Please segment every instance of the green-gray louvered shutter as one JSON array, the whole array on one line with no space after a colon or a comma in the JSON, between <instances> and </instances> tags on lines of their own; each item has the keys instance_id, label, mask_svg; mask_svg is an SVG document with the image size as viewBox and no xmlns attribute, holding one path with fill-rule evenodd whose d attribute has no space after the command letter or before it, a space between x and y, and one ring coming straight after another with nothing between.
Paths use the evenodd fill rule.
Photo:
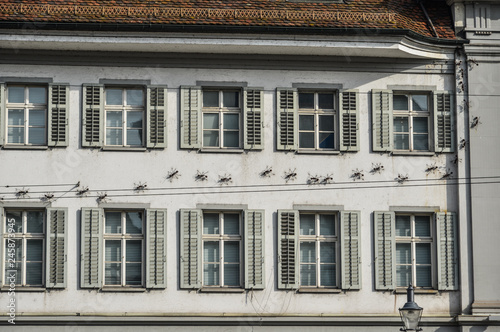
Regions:
<instances>
[{"instance_id":1,"label":"green-gray louvered shutter","mask_svg":"<svg viewBox=\"0 0 500 332\"><path fill-rule=\"evenodd\" d=\"M83 84L83 104L82 139L82 147L99 147L103 145L104 141L103 132L104 134L104 85Z\"/></svg>"},{"instance_id":2,"label":"green-gray louvered shutter","mask_svg":"<svg viewBox=\"0 0 500 332\"><path fill-rule=\"evenodd\" d=\"M361 289L361 256L360 221L360 211L342 211L340 214L340 226L341 274L341 289Z\"/></svg>"},{"instance_id":3,"label":"green-gray louvered shutter","mask_svg":"<svg viewBox=\"0 0 500 332\"><path fill-rule=\"evenodd\" d=\"M339 101L340 111L339 119L340 127L340 146L339 144L340 151L359 151L359 95L358 90L342 90L339 95L340 103Z\"/></svg>"},{"instance_id":4,"label":"green-gray louvered shutter","mask_svg":"<svg viewBox=\"0 0 500 332\"><path fill-rule=\"evenodd\" d=\"M244 223L245 268L245 289L264 289L265 285L264 260L265 255L264 250L265 243L264 238L264 210L245 210Z\"/></svg>"},{"instance_id":5,"label":"green-gray louvered shutter","mask_svg":"<svg viewBox=\"0 0 500 332\"><path fill-rule=\"evenodd\" d=\"M167 144L166 128L167 116L167 86L148 86L147 91L146 112L147 116L146 125L146 148L166 148Z\"/></svg>"},{"instance_id":6,"label":"green-gray louvered shutter","mask_svg":"<svg viewBox=\"0 0 500 332\"><path fill-rule=\"evenodd\" d=\"M299 286L298 274L299 264L298 241L299 231L299 213L295 210L278 210L278 274L278 289L297 289Z\"/></svg>"},{"instance_id":7,"label":"green-gray louvered shutter","mask_svg":"<svg viewBox=\"0 0 500 332\"><path fill-rule=\"evenodd\" d=\"M103 264L102 260L103 242L103 210L98 208L82 208L81 213L81 288L100 288L102 285L102 274Z\"/></svg>"},{"instance_id":8,"label":"green-gray louvered shutter","mask_svg":"<svg viewBox=\"0 0 500 332\"><path fill-rule=\"evenodd\" d=\"M437 91L433 93L434 109L434 138L435 152L455 152L455 128L453 94L446 91Z\"/></svg>"},{"instance_id":9,"label":"green-gray louvered shutter","mask_svg":"<svg viewBox=\"0 0 500 332\"><path fill-rule=\"evenodd\" d=\"M181 118L180 127L180 148L193 149L197 149L201 148L202 118L202 102L201 87L197 86L192 86L186 87L181 87L181 101L180 120Z\"/></svg>"},{"instance_id":10,"label":"green-gray louvered shutter","mask_svg":"<svg viewBox=\"0 0 500 332\"><path fill-rule=\"evenodd\" d=\"M375 263L375 289L380 290L391 290L395 289L396 285L395 260L395 212L374 211L374 229Z\"/></svg>"},{"instance_id":11,"label":"green-gray louvered shutter","mask_svg":"<svg viewBox=\"0 0 500 332\"><path fill-rule=\"evenodd\" d=\"M296 89L278 88L277 91L277 150L288 150L295 151L298 147L298 95Z\"/></svg>"},{"instance_id":12,"label":"green-gray louvered shutter","mask_svg":"<svg viewBox=\"0 0 500 332\"><path fill-rule=\"evenodd\" d=\"M68 146L68 127L69 105L69 84L49 84L49 91L48 95L49 99L48 104L48 146Z\"/></svg>"},{"instance_id":13,"label":"green-gray louvered shutter","mask_svg":"<svg viewBox=\"0 0 500 332\"><path fill-rule=\"evenodd\" d=\"M393 109L392 90L372 90L372 145L373 151L387 152L393 150Z\"/></svg>"},{"instance_id":14,"label":"green-gray louvered shutter","mask_svg":"<svg viewBox=\"0 0 500 332\"><path fill-rule=\"evenodd\" d=\"M1 146L5 143L6 139L4 137L4 132L5 130L4 125L4 121L7 121L6 108L6 88L5 84L0 84L0 146Z\"/></svg>"},{"instance_id":15,"label":"green-gray louvered shutter","mask_svg":"<svg viewBox=\"0 0 500 332\"><path fill-rule=\"evenodd\" d=\"M146 212L146 288L166 288L166 248L167 211L160 209L147 209Z\"/></svg>"},{"instance_id":16,"label":"green-gray louvered shutter","mask_svg":"<svg viewBox=\"0 0 500 332\"><path fill-rule=\"evenodd\" d=\"M2 225L0 228L0 260L3 260L7 265L7 260L5 260L5 257L3 252L5 248L5 243L3 235L4 231L4 226ZM0 220L3 224L4 221L4 208L0 207ZM3 278L2 280L3 273L0 273L0 287L4 286L3 285ZM4 265L4 270L8 270L7 269Z\"/></svg>"},{"instance_id":17,"label":"green-gray louvered shutter","mask_svg":"<svg viewBox=\"0 0 500 332\"><path fill-rule=\"evenodd\" d=\"M436 213L437 245L437 254L438 262L437 266L438 274L438 290L458 290L458 258L457 225L456 214L443 212L441 213Z\"/></svg>"},{"instance_id":18,"label":"green-gray louvered shutter","mask_svg":"<svg viewBox=\"0 0 500 332\"><path fill-rule=\"evenodd\" d=\"M67 258L67 228L68 212L67 208L47 208L47 230L46 253L47 260L46 269L46 288L66 288Z\"/></svg>"},{"instance_id":19,"label":"green-gray louvered shutter","mask_svg":"<svg viewBox=\"0 0 500 332\"><path fill-rule=\"evenodd\" d=\"M201 226L202 210L187 210L181 209L180 214L180 288L196 289L201 287L201 279L202 275L201 264L201 254L202 246L201 242L202 228Z\"/></svg>"},{"instance_id":20,"label":"green-gray louvered shutter","mask_svg":"<svg viewBox=\"0 0 500 332\"><path fill-rule=\"evenodd\" d=\"M244 149L253 150L263 150L263 88L244 88L244 111L243 109L244 116Z\"/></svg>"}]
</instances>

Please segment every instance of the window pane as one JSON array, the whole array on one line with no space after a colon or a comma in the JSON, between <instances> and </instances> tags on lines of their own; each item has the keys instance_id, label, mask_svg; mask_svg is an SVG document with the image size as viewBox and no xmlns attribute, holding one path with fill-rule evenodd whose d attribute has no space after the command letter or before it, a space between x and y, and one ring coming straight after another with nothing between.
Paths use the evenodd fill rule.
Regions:
<instances>
[{"instance_id":1,"label":"window pane","mask_svg":"<svg viewBox=\"0 0 500 332\"><path fill-rule=\"evenodd\" d=\"M122 91L124 90L120 89L106 89L106 105L121 105L123 104Z\"/></svg>"},{"instance_id":2,"label":"window pane","mask_svg":"<svg viewBox=\"0 0 500 332\"><path fill-rule=\"evenodd\" d=\"M229 241L224 243L224 262L229 263L238 263L240 260L239 246L239 242L233 241L229 242Z\"/></svg>"},{"instance_id":3,"label":"window pane","mask_svg":"<svg viewBox=\"0 0 500 332\"><path fill-rule=\"evenodd\" d=\"M302 148L314 148L314 133L310 132L311 133L307 132L307 133L302 132L300 133L299 134L299 147Z\"/></svg>"},{"instance_id":4,"label":"window pane","mask_svg":"<svg viewBox=\"0 0 500 332\"><path fill-rule=\"evenodd\" d=\"M319 148L326 149L330 149L334 148L334 134L332 133L320 133L319 136Z\"/></svg>"},{"instance_id":5,"label":"window pane","mask_svg":"<svg viewBox=\"0 0 500 332\"><path fill-rule=\"evenodd\" d=\"M5 229L7 233L9 228L10 228L9 224L13 224L14 225L10 227L13 228L16 233L22 233L22 212L20 211L10 211L6 212L6 225Z\"/></svg>"},{"instance_id":6,"label":"window pane","mask_svg":"<svg viewBox=\"0 0 500 332\"><path fill-rule=\"evenodd\" d=\"M320 268L320 280L321 286L336 286L336 266L334 265L321 265Z\"/></svg>"},{"instance_id":7,"label":"window pane","mask_svg":"<svg viewBox=\"0 0 500 332\"><path fill-rule=\"evenodd\" d=\"M409 132L408 117L394 117L394 132Z\"/></svg>"},{"instance_id":8,"label":"window pane","mask_svg":"<svg viewBox=\"0 0 500 332\"><path fill-rule=\"evenodd\" d=\"M299 130L314 130L314 116L312 115L300 115L299 118Z\"/></svg>"},{"instance_id":9,"label":"window pane","mask_svg":"<svg viewBox=\"0 0 500 332\"><path fill-rule=\"evenodd\" d=\"M29 285L40 285L43 283L42 280L42 269L43 267L42 262L27 262L26 265L26 284Z\"/></svg>"},{"instance_id":10,"label":"window pane","mask_svg":"<svg viewBox=\"0 0 500 332\"><path fill-rule=\"evenodd\" d=\"M238 235L240 233L239 230L239 214L226 214L228 213L224 214L224 234Z\"/></svg>"},{"instance_id":11,"label":"window pane","mask_svg":"<svg viewBox=\"0 0 500 332\"><path fill-rule=\"evenodd\" d=\"M239 107L239 92L235 91L227 91L223 92L223 107Z\"/></svg>"},{"instance_id":12,"label":"window pane","mask_svg":"<svg viewBox=\"0 0 500 332\"><path fill-rule=\"evenodd\" d=\"M29 110L29 125L32 126L45 126L46 123L45 112L44 110Z\"/></svg>"},{"instance_id":13,"label":"window pane","mask_svg":"<svg viewBox=\"0 0 500 332\"><path fill-rule=\"evenodd\" d=\"M29 87L28 89L29 99L29 103L38 104L46 104L46 89L42 87Z\"/></svg>"},{"instance_id":14,"label":"window pane","mask_svg":"<svg viewBox=\"0 0 500 332\"><path fill-rule=\"evenodd\" d=\"M142 241L140 240L127 240L126 243L126 261L129 262L141 262L142 260Z\"/></svg>"},{"instance_id":15,"label":"window pane","mask_svg":"<svg viewBox=\"0 0 500 332\"><path fill-rule=\"evenodd\" d=\"M122 129L107 129L106 132L106 144L109 145L123 145L122 136Z\"/></svg>"},{"instance_id":16,"label":"window pane","mask_svg":"<svg viewBox=\"0 0 500 332\"><path fill-rule=\"evenodd\" d=\"M316 266L314 265L305 265L301 264L300 267L300 282L302 286L316 286Z\"/></svg>"},{"instance_id":17,"label":"window pane","mask_svg":"<svg viewBox=\"0 0 500 332\"><path fill-rule=\"evenodd\" d=\"M142 213L140 212L128 212L125 214L126 218L126 233L133 234L141 234L142 232Z\"/></svg>"},{"instance_id":18,"label":"window pane","mask_svg":"<svg viewBox=\"0 0 500 332\"><path fill-rule=\"evenodd\" d=\"M40 211L28 211L27 214L27 232L30 233L42 233L44 232L43 227L43 219L44 213Z\"/></svg>"},{"instance_id":19,"label":"window pane","mask_svg":"<svg viewBox=\"0 0 500 332\"><path fill-rule=\"evenodd\" d=\"M108 233L122 233L121 220L121 212L106 212L105 215L105 232Z\"/></svg>"},{"instance_id":20,"label":"window pane","mask_svg":"<svg viewBox=\"0 0 500 332\"><path fill-rule=\"evenodd\" d=\"M314 93L299 93L299 108L308 109L314 109Z\"/></svg>"},{"instance_id":21,"label":"window pane","mask_svg":"<svg viewBox=\"0 0 500 332\"><path fill-rule=\"evenodd\" d=\"M142 269L141 263L126 263L126 284L129 285L141 285L141 281Z\"/></svg>"},{"instance_id":22,"label":"window pane","mask_svg":"<svg viewBox=\"0 0 500 332\"><path fill-rule=\"evenodd\" d=\"M421 287L432 287L432 285L431 266L417 266L416 269L416 286Z\"/></svg>"},{"instance_id":23,"label":"window pane","mask_svg":"<svg viewBox=\"0 0 500 332\"><path fill-rule=\"evenodd\" d=\"M203 128L206 129L219 129L219 114L215 113L204 113L203 116Z\"/></svg>"},{"instance_id":24,"label":"window pane","mask_svg":"<svg viewBox=\"0 0 500 332\"><path fill-rule=\"evenodd\" d=\"M24 125L24 110L20 109L9 109L8 112L8 125L16 126L20 126Z\"/></svg>"},{"instance_id":25,"label":"window pane","mask_svg":"<svg viewBox=\"0 0 500 332\"><path fill-rule=\"evenodd\" d=\"M402 150L409 150L409 135L407 134L395 134L394 137L394 141L395 149Z\"/></svg>"},{"instance_id":26,"label":"window pane","mask_svg":"<svg viewBox=\"0 0 500 332\"><path fill-rule=\"evenodd\" d=\"M321 214L320 217L320 234L323 235L335 235L335 215L331 214Z\"/></svg>"},{"instance_id":27,"label":"window pane","mask_svg":"<svg viewBox=\"0 0 500 332\"><path fill-rule=\"evenodd\" d=\"M395 232L396 236L411 236L410 220L410 216L405 216L397 215L396 218Z\"/></svg>"},{"instance_id":28,"label":"window pane","mask_svg":"<svg viewBox=\"0 0 500 332\"><path fill-rule=\"evenodd\" d=\"M300 217L300 235L315 235L315 215L311 214L301 214Z\"/></svg>"},{"instance_id":29,"label":"window pane","mask_svg":"<svg viewBox=\"0 0 500 332\"><path fill-rule=\"evenodd\" d=\"M414 150L425 151L429 150L428 139L428 134L416 134L413 136L414 142L413 141L414 149Z\"/></svg>"},{"instance_id":30,"label":"window pane","mask_svg":"<svg viewBox=\"0 0 500 332\"><path fill-rule=\"evenodd\" d=\"M25 88L23 87L9 87L8 90L8 102L11 103L23 103L25 102L24 97Z\"/></svg>"},{"instance_id":31,"label":"window pane","mask_svg":"<svg viewBox=\"0 0 500 332\"><path fill-rule=\"evenodd\" d=\"M14 240L12 241L5 241L5 259L7 263L5 265L5 273L15 274L16 280L15 284L21 284L21 277L22 255L22 240ZM7 261L10 259L14 259L16 261L13 263Z\"/></svg>"},{"instance_id":32,"label":"window pane","mask_svg":"<svg viewBox=\"0 0 500 332\"><path fill-rule=\"evenodd\" d=\"M204 244L204 262L219 262L220 258L219 251L219 242L215 241L205 241Z\"/></svg>"},{"instance_id":33,"label":"window pane","mask_svg":"<svg viewBox=\"0 0 500 332\"><path fill-rule=\"evenodd\" d=\"M416 264L431 264L431 244L429 243L416 243Z\"/></svg>"},{"instance_id":34,"label":"window pane","mask_svg":"<svg viewBox=\"0 0 500 332\"><path fill-rule=\"evenodd\" d=\"M397 243L396 246L396 264L410 264L411 262L411 245L408 243Z\"/></svg>"},{"instance_id":35,"label":"window pane","mask_svg":"<svg viewBox=\"0 0 500 332\"><path fill-rule=\"evenodd\" d=\"M143 112L139 111L130 111L128 112L127 113L127 127L130 128L143 128Z\"/></svg>"},{"instance_id":36,"label":"window pane","mask_svg":"<svg viewBox=\"0 0 500 332\"><path fill-rule=\"evenodd\" d=\"M219 145L219 132L217 131L203 131L203 146L206 147L218 147Z\"/></svg>"},{"instance_id":37,"label":"window pane","mask_svg":"<svg viewBox=\"0 0 500 332\"><path fill-rule=\"evenodd\" d=\"M142 146L142 129L127 129L127 145L132 146Z\"/></svg>"},{"instance_id":38,"label":"window pane","mask_svg":"<svg viewBox=\"0 0 500 332\"><path fill-rule=\"evenodd\" d=\"M127 105L134 106L142 106L144 102L143 91L144 90L138 89L134 89L132 90L126 90Z\"/></svg>"},{"instance_id":39,"label":"window pane","mask_svg":"<svg viewBox=\"0 0 500 332\"><path fill-rule=\"evenodd\" d=\"M415 216L415 236L422 237L430 237L431 235L430 222L430 217L428 216Z\"/></svg>"},{"instance_id":40,"label":"window pane","mask_svg":"<svg viewBox=\"0 0 500 332\"><path fill-rule=\"evenodd\" d=\"M397 266L396 269L396 282L398 287L406 287L410 285L411 283L411 267L409 266Z\"/></svg>"},{"instance_id":41,"label":"window pane","mask_svg":"<svg viewBox=\"0 0 500 332\"><path fill-rule=\"evenodd\" d=\"M300 242L300 262L303 263L315 263L316 261L316 252L315 243L313 242Z\"/></svg>"},{"instance_id":42,"label":"window pane","mask_svg":"<svg viewBox=\"0 0 500 332\"><path fill-rule=\"evenodd\" d=\"M106 263L105 266L105 284L108 285L120 285L121 283L121 263Z\"/></svg>"},{"instance_id":43,"label":"window pane","mask_svg":"<svg viewBox=\"0 0 500 332\"><path fill-rule=\"evenodd\" d=\"M334 116L328 115L320 115L319 118L319 130L322 131L334 131Z\"/></svg>"},{"instance_id":44,"label":"window pane","mask_svg":"<svg viewBox=\"0 0 500 332\"><path fill-rule=\"evenodd\" d=\"M229 286L240 286L240 269L239 264L226 264L224 267L224 285Z\"/></svg>"},{"instance_id":45,"label":"window pane","mask_svg":"<svg viewBox=\"0 0 500 332\"><path fill-rule=\"evenodd\" d=\"M24 127L17 127L19 128L13 127L9 127L8 130L8 143L12 143L17 144L24 143Z\"/></svg>"},{"instance_id":46,"label":"window pane","mask_svg":"<svg viewBox=\"0 0 500 332\"><path fill-rule=\"evenodd\" d=\"M226 129L231 129L238 130L239 128L239 114L224 114L223 117L224 123L223 128Z\"/></svg>"},{"instance_id":47,"label":"window pane","mask_svg":"<svg viewBox=\"0 0 500 332\"><path fill-rule=\"evenodd\" d=\"M45 128L31 127L29 128L28 143L33 144L44 144L46 143L45 134Z\"/></svg>"},{"instance_id":48,"label":"window pane","mask_svg":"<svg viewBox=\"0 0 500 332\"><path fill-rule=\"evenodd\" d=\"M219 107L219 92L217 91L203 91L203 107Z\"/></svg>"},{"instance_id":49,"label":"window pane","mask_svg":"<svg viewBox=\"0 0 500 332\"><path fill-rule=\"evenodd\" d=\"M428 133L428 118L426 117L413 117L413 126L414 132L419 133Z\"/></svg>"},{"instance_id":50,"label":"window pane","mask_svg":"<svg viewBox=\"0 0 500 332\"><path fill-rule=\"evenodd\" d=\"M428 96L426 95L413 95L412 97L413 111L428 111Z\"/></svg>"},{"instance_id":51,"label":"window pane","mask_svg":"<svg viewBox=\"0 0 500 332\"><path fill-rule=\"evenodd\" d=\"M335 243L333 242L321 242L320 245L320 262L323 263L335 263Z\"/></svg>"},{"instance_id":52,"label":"window pane","mask_svg":"<svg viewBox=\"0 0 500 332\"><path fill-rule=\"evenodd\" d=\"M239 147L239 132L237 131L225 131L224 134L224 147L228 147L235 148Z\"/></svg>"},{"instance_id":53,"label":"window pane","mask_svg":"<svg viewBox=\"0 0 500 332\"><path fill-rule=\"evenodd\" d=\"M211 213L213 214L207 214L207 213L203 215L203 234L219 234L219 215L217 214Z\"/></svg>"},{"instance_id":54,"label":"window pane","mask_svg":"<svg viewBox=\"0 0 500 332\"><path fill-rule=\"evenodd\" d=\"M120 261L122 256L121 253L121 241L119 240L106 240L105 243L105 260L113 262Z\"/></svg>"},{"instance_id":55,"label":"window pane","mask_svg":"<svg viewBox=\"0 0 500 332\"><path fill-rule=\"evenodd\" d=\"M408 97L405 95L393 95L393 109L396 110L408 110Z\"/></svg>"},{"instance_id":56,"label":"window pane","mask_svg":"<svg viewBox=\"0 0 500 332\"><path fill-rule=\"evenodd\" d=\"M122 116L122 112L120 111L107 111L106 114L106 126L109 127L122 127L123 121Z\"/></svg>"},{"instance_id":57,"label":"window pane","mask_svg":"<svg viewBox=\"0 0 500 332\"><path fill-rule=\"evenodd\" d=\"M204 285L210 286L215 285L219 285L219 265L217 264L204 264Z\"/></svg>"},{"instance_id":58,"label":"window pane","mask_svg":"<svg viewBox=\"0 0 500 332\"><path fill-rule=\"evenodd\" d=\"M331 93L318 93L318 108L321 109L334 109L333 102L333 94Z\"/></svg>"},{"instance_id":59,"label":"window pane","mask_svg":"<svg viewBox=\"0 0 500 332\"><path fill-rule=\"evenodd\" d=\"M43 258L43 240L39 239L30 239L32 240L27 240L27 245L26 260L28 261L41 262Z\"/></svg>"}]
</instances>

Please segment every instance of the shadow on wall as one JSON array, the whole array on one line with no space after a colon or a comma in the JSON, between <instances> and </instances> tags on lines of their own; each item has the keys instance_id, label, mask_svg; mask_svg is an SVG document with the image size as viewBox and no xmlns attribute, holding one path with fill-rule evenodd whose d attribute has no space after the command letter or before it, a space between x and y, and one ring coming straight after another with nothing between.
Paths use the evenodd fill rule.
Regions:
<instances>
[{"instance_id":1,"label":"shadow on wall","mask_svg":"<svg viewBox=\"0 0 500 332\"><path fill-rule=\"evenodd\" d=\"M470 330L470 332L483 332L487 330L487 326L475 326L477 327L472 327Z\"/></svg>"}]
</instances>

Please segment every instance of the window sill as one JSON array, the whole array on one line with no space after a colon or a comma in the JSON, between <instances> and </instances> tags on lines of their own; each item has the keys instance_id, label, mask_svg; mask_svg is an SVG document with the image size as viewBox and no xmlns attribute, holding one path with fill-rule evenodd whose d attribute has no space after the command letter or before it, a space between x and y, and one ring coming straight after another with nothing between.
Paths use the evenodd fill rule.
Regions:
<instances>
[{"instance_id":1,"label":"window sill","mask_svg":"<svg viewBox=\"0 0 500 332\"><path fill-rule=\"evenodd\" d=\"M414 291L415 294L434 294L434 295L439 293L439 291L435 289L419 289L418 288L414 289ZM396 294L407 294L407 288L398 288L393 292Z\"/></svg>"},{"instance_id":2,"label":"window sill","mask_svg":"<svg viewBox=\"0 0 500 332\"><path fill-rule=\"evenodd\" d=\"M327 155L339 155L340 153L341 152L337 150L329 151L331 150L326 151L318 150L297 150L296 153L299 154L308 154Z\"/></svg>"},{"instance_id":3,"label":"window sill","mask_svg":"<svg viewBox=\"0 0 500 332\"><path fill-rule=\"evenodd\" d=\"M244 153L244 150L242 149L220 149L216 148L216 149L203 148L198 151L201 153L235 153L239 154Z\"/></svg>"},{"instance_id":4,"label":"window sill","mask_svg":"<svg viewBox=\"0 0 500 332\"><path fill-rule=\"evenodd\" d=\"M325 288L299 288L298 291L300 293L332 293L337 294L342 292L342 290L341 289Z\"/></svg>"},{"instance_id":5,"label":"window sill","mask_svg":"<svg viewBox=\"0 0 500 332\"><path fill-rule=\"evenodd\" d=\"M102 293L103 292L145 292L146 290L146 288L139 287L135 288L131 287L105 287L101 288Z\"/></svg>"},{"instance_id":6,"label":"window sill","mask_svg":"<svg viewBox=\"0 0 500 332\"><path fill-rule=\"evenodd\" d=\"M9 149L16 150L14 149L32 150L48 150L49 148L49 147L45 145L43 146L25 145L7 145L7 144L2 147L5 149Z\"/></svg>"},{"instance_id":7,"label":"window sill","mask_svg":"<svg viewBox=\"0 0 500 332\"><path fill-rule=\"evenodd\" d=\"M105 146L101 148L104 151L123 151L138 152L142 152L147 151L147 148L143 147L132 148L130 147L117 147Z\"/></svg>"},{"instance_id":8,"label":"window sill","mask_svg":"<svg viewBox=\"0 0 500 332\"><path fill-rule=\"evenodd\" d=\"M437 153L433 152L420 152L402 151L392 151L391 154L395 156L433 156Z\"/></svg>"},{"instance_id":9,"label":"window sill","mask_svg":"<svg viewBox=\"0 0 500 332\"><path fill-rule=\"evenodd\" d=\"M10 289L10 287L7 287L5 286L0 289L1 292L11 292L9 291L16 292L46 292L47 290L46 288L40 287L25 287L17 286L14 288Z\"/></svg>"},{"instance_id":10,"label":"window sill","mask_svg":"<svg viewBox=\"0 0 500 332\"><path fill-rule=\"evenodd\" d=\"M200 292L207 293L243 293L246 291L242 288L238 288L216 287L213 288L209 287L204 287L200 289Z\"/></svg>"}]
</instances>

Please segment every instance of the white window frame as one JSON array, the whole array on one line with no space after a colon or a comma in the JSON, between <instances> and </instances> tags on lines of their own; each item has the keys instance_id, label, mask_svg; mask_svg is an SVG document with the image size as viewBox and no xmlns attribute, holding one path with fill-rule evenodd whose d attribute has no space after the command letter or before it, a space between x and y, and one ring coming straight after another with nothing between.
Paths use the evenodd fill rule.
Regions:
<instances>
[{"instance_id":1,"label":"white window frame","mask_svg":"<svg viewBox=\"0 0 500 332\"><path fill-rule=\"evenodd\" d=\"M405 95L408 99L408 110L397 110L393 109L393 121L395 122L398 117L408 118L408 132L396 132L394 127L393 137L392 138L395 151L422 152L432 152L433 150L432 138L433 134L432 117L432 97L430 93L422 92L394 91L393 98L398 95ZM428 148L425 150L415 150L414 145L414 135L420 133L415 133L413 124L414 118L418 118L427 118L427 140ZM413 109L412 96L427 96L427 111L414 111ZM396 149L396 134L409 134L409 149Z\"/></svg>"}]
</instances>

